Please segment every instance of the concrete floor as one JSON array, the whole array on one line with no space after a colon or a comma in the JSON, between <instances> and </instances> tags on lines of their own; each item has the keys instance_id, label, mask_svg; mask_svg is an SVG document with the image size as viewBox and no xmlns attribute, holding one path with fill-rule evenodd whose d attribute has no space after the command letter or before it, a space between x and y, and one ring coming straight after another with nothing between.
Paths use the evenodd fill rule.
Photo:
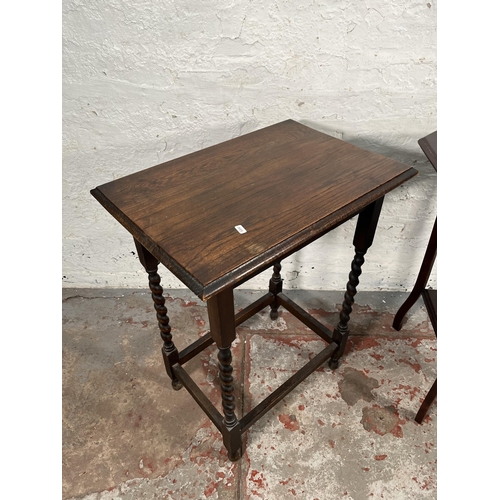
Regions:
<instances>
[{"instance_id":1,"label":"concrete floor","mask_svg":"<svg viewBox=\"0 0 500 500\"><path fill-rule=\"evenodd\" d=\"M174 392L164 371L153 305L148 290L127 290L63 289L63 498L93 500L176 499L266 500L397 499L436 499L437 454L436 449L437 407L435 402L421 426L414 422L414 416L436 376L436 339L421 300L412 308L400 333L391 328L393 316L408 294L359 291L351 318L351 335L345 357L336 372L323 365L245 433L245 453L238 463L229 462L217 430L185 390ZM326 344L285 310L275 323L271 321L267 309L240 326L233 350L235 389L240 410L248 411L305 363ZM174 341L180 350L208 330L206 306L187 290L165 290ZM331 329L337 323L343 292L286 291L288 295ZM184 366L210 399L220 408L215 347L211 347ZM263 292L235 291L236 310L259 298Z\"/></svg>"}]
</instances>

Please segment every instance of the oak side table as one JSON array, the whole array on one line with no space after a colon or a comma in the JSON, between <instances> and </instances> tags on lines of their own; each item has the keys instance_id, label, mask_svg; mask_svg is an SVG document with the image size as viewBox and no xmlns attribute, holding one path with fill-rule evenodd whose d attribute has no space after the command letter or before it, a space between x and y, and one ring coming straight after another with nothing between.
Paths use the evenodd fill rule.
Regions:
<instances>
[{"instance_id":1,"label":"oak side table","mask_svg":"<svg viewBox=\"0 0 500 500\"><path fill-rule=\"evenodd\" d=\"M372 243L385 194L417 174L415 169L332 137L291 120L287 120L174 160L149 168L96 187L90 192L115 219L133 235L140 261L147 272L163 344L162 355L174 389L186 388L221 433L230 460L238 460L242 452L242 434L309 375L328 359L331 368L336 368L345 348L349 332L348 325L365 253ZM236 415L233 388L231 345L236 336L235 328L268 305L272 319L277 319L279 306L284 307L324 340L327 346L287 381L240 419ZM338 325L332 332L282 293L281 260L335 228L358 214L353 243L355 250ZM173 341L158 271L159 262L165 266L202 300L207 302L210 332L179 353ZM218 348L219 373L223 414L215 407L185 371L183 365L215 342ZM271 266L273 270L268 293L238 313L234 312L233 289Z\"/></svg>"}]
</instances>

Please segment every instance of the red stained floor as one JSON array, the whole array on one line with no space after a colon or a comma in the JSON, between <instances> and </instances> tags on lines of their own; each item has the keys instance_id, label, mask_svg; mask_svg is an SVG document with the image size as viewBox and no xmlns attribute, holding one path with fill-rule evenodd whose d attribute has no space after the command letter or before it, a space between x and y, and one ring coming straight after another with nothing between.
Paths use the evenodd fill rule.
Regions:
<instances>
[{"instance_id":1,"label":"red stained floor","mask_svg":"<svg viewBox=\"0 0 500 500\"><path fill-rule=\"evenodd\" d=\"M147 291L64 290L63 311L63 498L88 500L177 499L338 499L436 499L436 403L432 406L422 426L414 422L415 413L436 376L436 340L422 304L418 302L400 333L391 329L392 319L406 294L358 293L351 318L351 336L340 367L332 372L325 363L245 433L245 452L239 463L230 463L217 430L185 390L173 391L164 372L160 351L161 343ZM240 326L233 348L233 371L239 416L257 404L325 346L324 342L284 310L274 323L265 311ZM174 340L180 349L208 331L206 306L186 291L167 291L167 302ZM215 347L210 348L184 366L210 399L220 408ZM330 327L337 321L341 292L300 292L289 295ZM239 291L235 294L237 310L260 296L259 292Z\"/></svg>"}]
</instances>

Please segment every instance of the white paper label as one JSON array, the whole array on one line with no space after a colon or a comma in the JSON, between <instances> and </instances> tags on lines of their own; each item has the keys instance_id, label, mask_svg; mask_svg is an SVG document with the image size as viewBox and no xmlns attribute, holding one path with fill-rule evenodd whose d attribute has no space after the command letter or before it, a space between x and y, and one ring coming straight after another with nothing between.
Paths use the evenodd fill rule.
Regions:
<instances>
[{"instance_id":1,"label":"white paper label","mask_svg":"<svg viewBox=\"0 0 500 500\"><path fill-rule=\"evenodd\" d=\"M247 232L245 228L241 225L237 225L236 227L235 225L235 229L241 234L243 234Z\"/></svg>"}]
</instances>

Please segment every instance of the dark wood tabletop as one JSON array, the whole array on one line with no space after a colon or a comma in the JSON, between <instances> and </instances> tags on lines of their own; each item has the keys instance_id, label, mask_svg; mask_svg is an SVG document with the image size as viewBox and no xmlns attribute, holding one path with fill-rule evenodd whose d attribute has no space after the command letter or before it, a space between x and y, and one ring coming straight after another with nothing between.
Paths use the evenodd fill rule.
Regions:
<instances>
[{"instance_id":1,"label":"dark wood tabletop","mask_svg":"<svg viewBox=\"0 0 500 500\"><path fill-rule=\"evenodd\" d=\"M332 137L291 120L287 120L174 160L135 173L96 187L91 193L134 237L195 293L204 300L225 288L236 285L255 275L277 259L290 254L352 217L369 204L418 173L415 169ZM246 232L240 233L235 226L242 226Z\"/></svg>"},{"instance_id":2,"label":"dark wood tabletop","mask_svg":"<svg viewBox=\"0 0 500 500\"><path fill-rule=\"evenodd\" d=\"M425 154L436 171L437 171L437 131L436 131L418 140L418 143Z\"/></svg>"}]
</instances>

